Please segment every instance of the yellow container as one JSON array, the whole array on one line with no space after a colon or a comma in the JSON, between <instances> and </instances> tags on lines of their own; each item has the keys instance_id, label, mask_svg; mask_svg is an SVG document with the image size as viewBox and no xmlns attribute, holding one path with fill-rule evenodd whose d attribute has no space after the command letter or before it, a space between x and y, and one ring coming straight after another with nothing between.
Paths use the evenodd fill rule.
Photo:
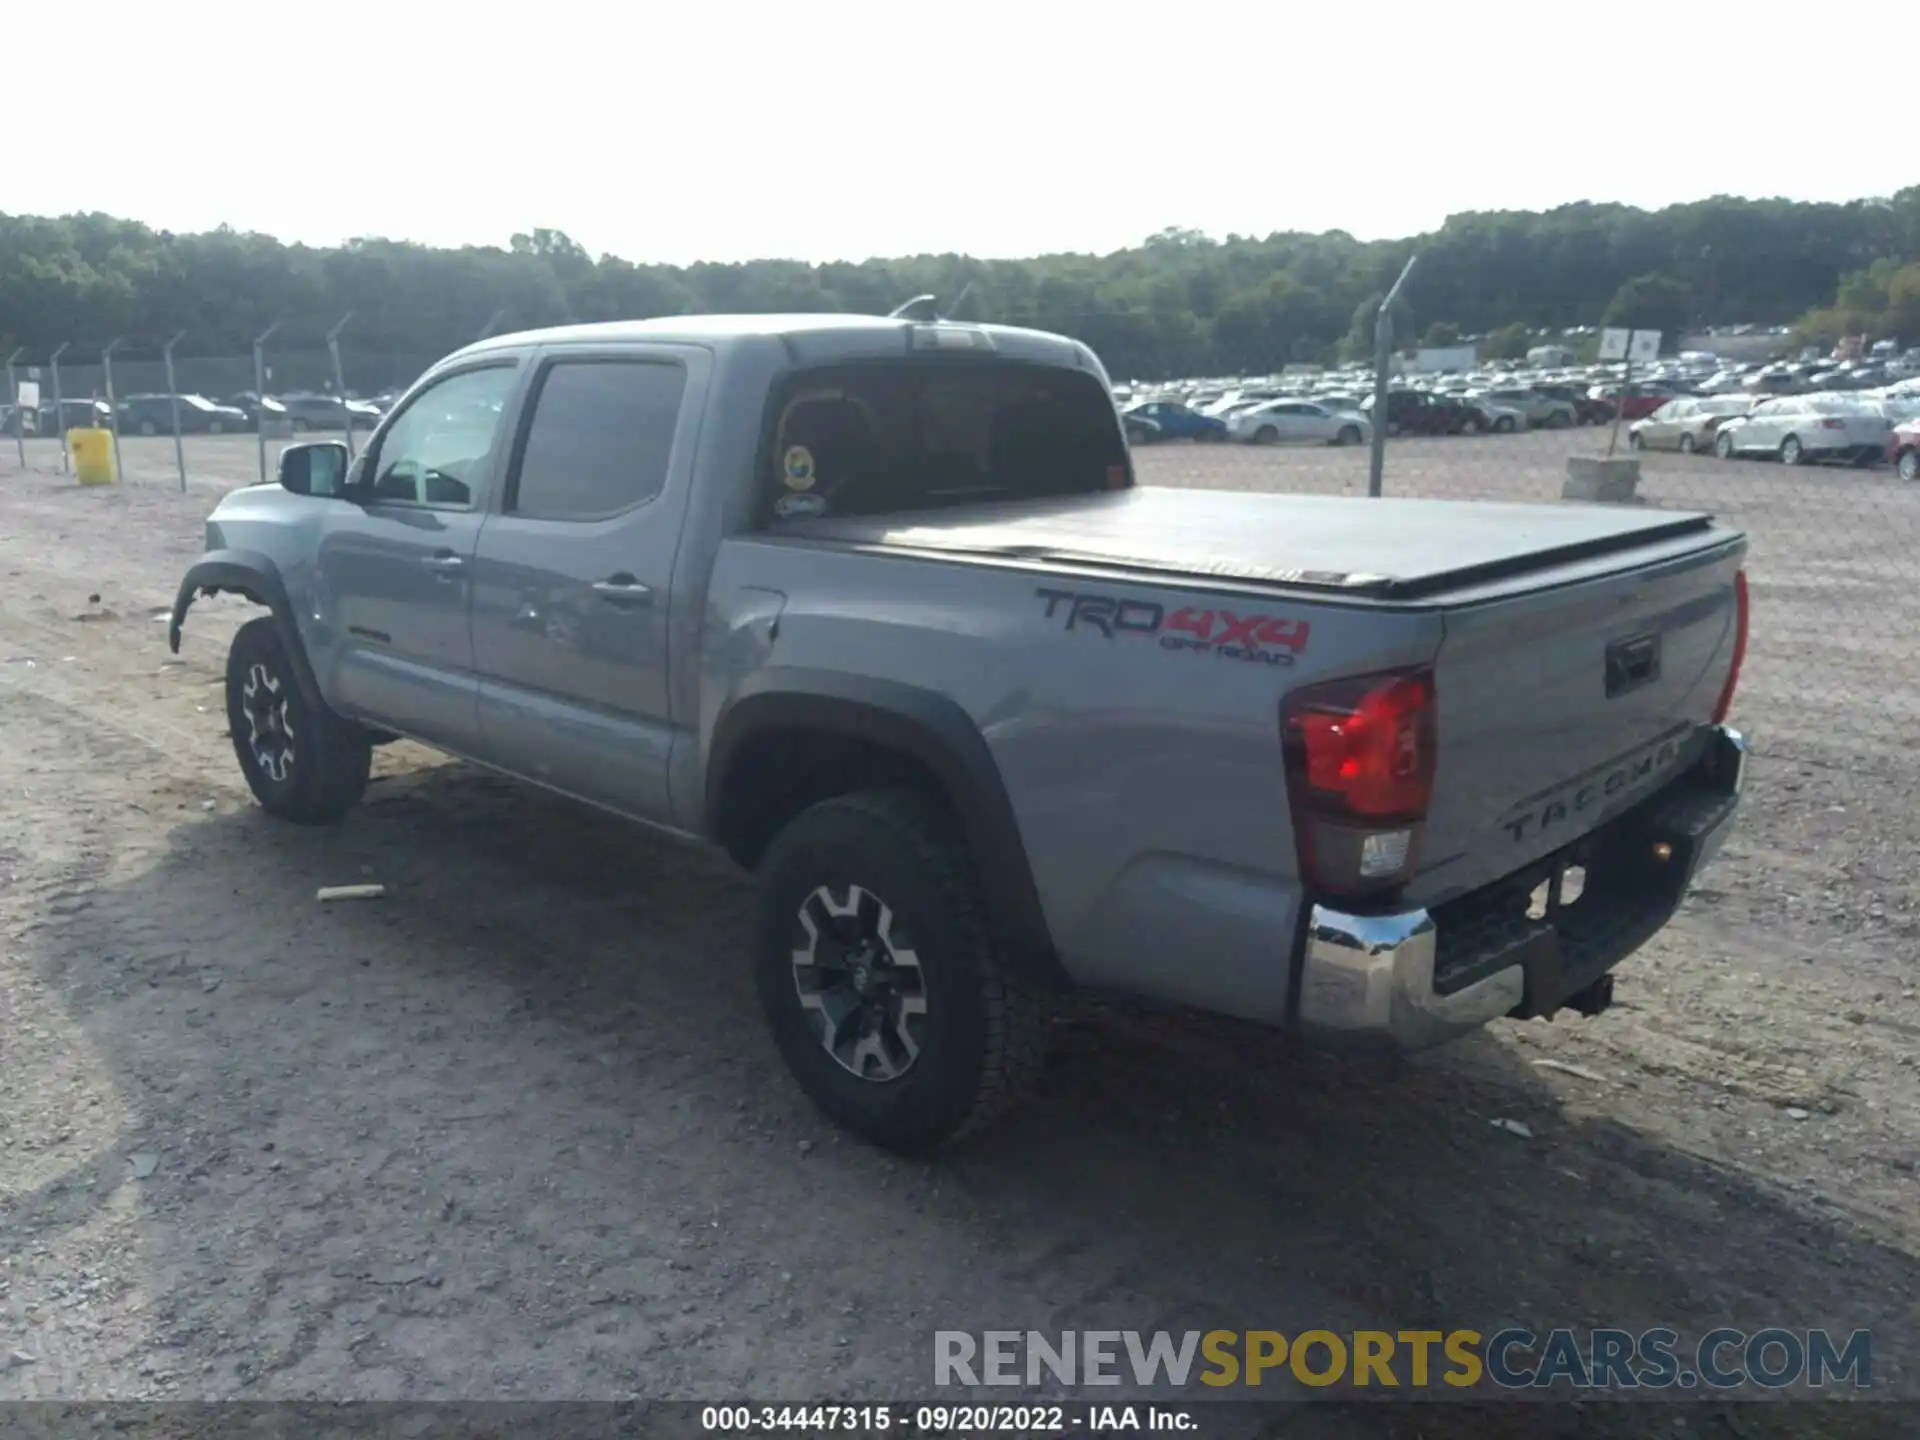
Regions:
<instances>
[{"instance_id":1,"label":"yellow container","mask_svg":"<svg viewBox=\"0 0 1920 1440\"><path fill-rule=\"evenodd\" d=\"M111 431L103 428L78 428L67 431L68 443L78 481L83 485L114 484L117 478L114 461Z\"/></svg>"}]
</instances>

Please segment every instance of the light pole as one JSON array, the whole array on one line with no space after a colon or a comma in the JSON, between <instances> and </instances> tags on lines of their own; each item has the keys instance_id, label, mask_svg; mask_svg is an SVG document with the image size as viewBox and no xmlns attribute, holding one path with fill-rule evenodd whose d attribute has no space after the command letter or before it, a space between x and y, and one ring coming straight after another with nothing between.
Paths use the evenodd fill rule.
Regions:
<instances>
[{"instance_id":1,"label":"light pole","mask_svg":"<svg viewBox=\"0 0 1920 1440\"><path fill-rule=\"evenodd\" d=\"M115 477L124 481L124 468L122 462L118 414L113 380L112 363L113 353L122 342L123 337L115 337L102 351L103 378L109 412L109 426L112 437Z\"/></svg>"},{"instance_id":2,"label":"light pole","mask_svg":"<svg viewBox=\"0 0 1920 1440\"><path fill-rule=\"evenodd\" d=\"M70 462L65 439L66 427L59 372L59 357L69 348L70 342L63 341L52 353L50 364L54 401L56 433L60 444L63 474L70 473Z\"/></svg>"},{"instance_id":3,"label":"light pole","mask_svg":"<svg viewBox=\"0 0 1920 1440\"><path fill-rule=\"evenodd\" d=\"M256 428L258 447L258 474L261 484L267 480L266 435L265 431L267 418L266 406L264 348L265 343L280 326L281 322L277 320L255 339L253 346L256 406L258 417Z\"/></svg>"},{"instance_id":4,"label":"light pole","mask_svg":"<svg viewBox=\"0 0 1920 1440\"><path fill-rule=\"evenodd\" d=\"M181 435L179 397L175 376L173 357L174 347L185 334L184 330L174 334L163 347L163 357L171 411L173 436L176 450L176 464L182 494L187 489L187 480L183 441Z\"/></svg>"}]
</instances>

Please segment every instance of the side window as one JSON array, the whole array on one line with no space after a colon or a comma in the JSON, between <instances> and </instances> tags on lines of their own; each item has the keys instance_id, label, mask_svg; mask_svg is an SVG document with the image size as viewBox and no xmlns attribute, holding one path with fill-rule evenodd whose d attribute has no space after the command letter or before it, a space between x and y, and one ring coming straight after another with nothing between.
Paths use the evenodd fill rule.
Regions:
<instances>
[{"instance_id":1,"label":"side window","mask_svg":"<svg viewBox=\"0 0 1920 1440\"><path fill-rule=\"evenodd\" d=\"M375 501L467 510L475 508L485 499L478 490L498 435L503 408L516 380L516 367L500 365L455 374L425 390L400 413L383 437L373 460L373 489Z\"/></svg>"},{"instance_id":2,"label":"side window","mask_svg":"<svg viewBox=\"0 0 1920 1440\"><path fill-rule=\"evenodd\" d=\"M539 382L509 501L509 512L529 518L557 520L591 520L611 516L657 496L664 488L685 382L685 371L675 363L638 360L581 360L550 363Z\"/></svg>"}]
</instances>

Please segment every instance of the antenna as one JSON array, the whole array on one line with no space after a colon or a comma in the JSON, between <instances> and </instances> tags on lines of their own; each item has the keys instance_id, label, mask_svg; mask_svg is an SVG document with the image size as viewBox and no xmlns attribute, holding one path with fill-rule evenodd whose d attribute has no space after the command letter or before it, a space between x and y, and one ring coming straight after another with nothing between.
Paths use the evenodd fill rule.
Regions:
<instances>
[{"instance_id":1,"label":"antenna","mask_svg":"<svg viewBox=\"0 0 1920 1440\"><path fill-rule=\"evenodd\" d=\"M937 297L932 294L923 294L914 297L894 309L887 317L923 322L936 322L941 318L937 309Z\"/></svg>"}]
</instances>

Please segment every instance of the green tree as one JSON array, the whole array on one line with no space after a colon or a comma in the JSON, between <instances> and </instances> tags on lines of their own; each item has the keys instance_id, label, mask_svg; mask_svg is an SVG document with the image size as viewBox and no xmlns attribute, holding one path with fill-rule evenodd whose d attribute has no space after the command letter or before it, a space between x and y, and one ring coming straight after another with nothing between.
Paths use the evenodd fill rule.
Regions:
<instances>
[{"instance_id":1,"label":"green tree","mask_svg":"<svg viewBox=\"0 0 1920 1440\"><path fill-rule=\"evenodd\" d=\"M1437 321L1428 327L1421 341L1422 345L1431 348L1444 348L1458 345L1462 339L1459 327L1448 321Z\"/></svg>"},{"instance_id":2,"label":"green tree","mask_svg":"<svg viewBox=\"0 0 1920 1440\"><path fill-rule=\"evenodd\" d=\"M1530 327L1520 322L1512 322L1488 334L1478 347L1482 359L1522 359L1531 345L1533 332Z\"/></svg>"},{"instance_id":3,"label":"green tree","mask_svg":"<svg viewBox=\"0 0 1920 1440\"><path fill-rule=\"evenodd\" d=\"M1678 349L1692 309L1691 295L1687 286L1669 273L1655 272L1634 277L1621 285L1604 312L1601 324L1610 327L1661 331L1662 348L1670 352Z\"/></svg>"}]
</instances>

